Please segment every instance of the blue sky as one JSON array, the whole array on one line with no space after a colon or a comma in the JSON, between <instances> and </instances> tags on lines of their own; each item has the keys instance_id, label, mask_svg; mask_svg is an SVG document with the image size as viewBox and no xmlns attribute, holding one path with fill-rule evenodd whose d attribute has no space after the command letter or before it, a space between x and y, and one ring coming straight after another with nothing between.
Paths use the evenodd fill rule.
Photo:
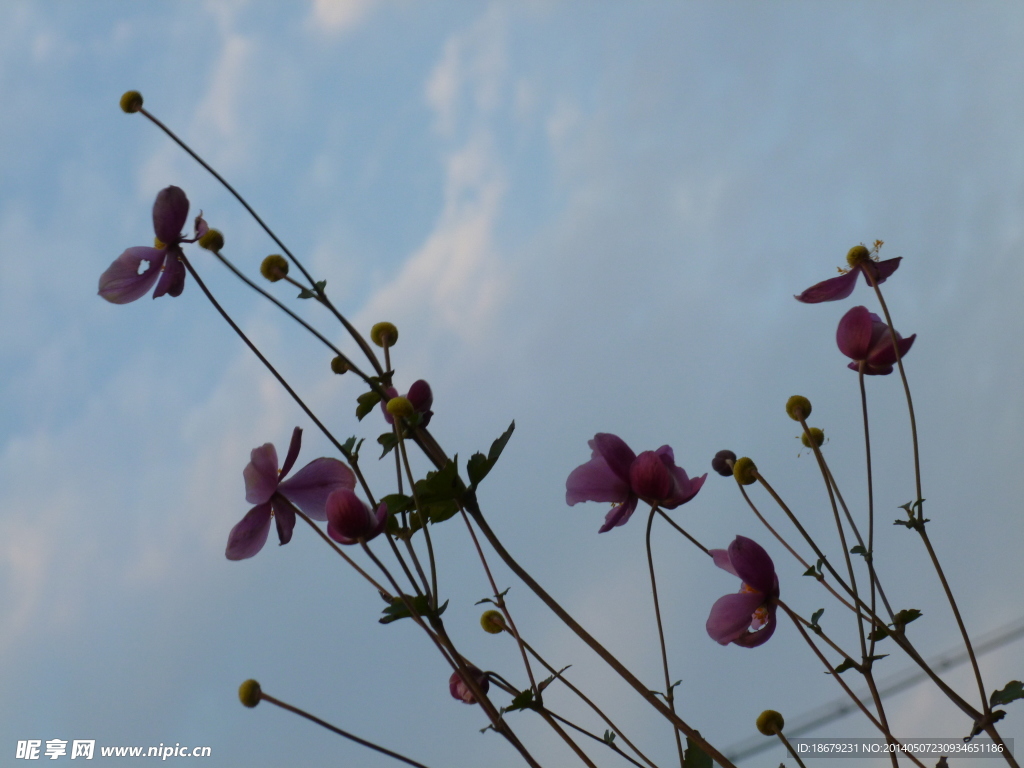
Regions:
<instances>
[{"instance_id":1,"label":"blue sky","mask_svg":"<svg viewBox=\"0 0 1024 768\"><path fill-rule=\"evenodd\" d=\"M210 744L209 765L390 764L268 705L245 711L234 696L239 682L255 676L270 693L433 766L519 765L475 710L448 698L446 669L411 626L376 624L380 601L306 531L242 564L223 559L226 534L246 510L241 474L252 448L271 441L282 451L295 424L306 428L302 462L331 449L212 310L190 278L183 296L112 307L96 296L97 277L125 247L150 243L152 201L159 188L178 184L226 238L225 254L250 273L276 248L219 186L141 117L121 114L116 101L130 87L241 190L363 330L382 318L398 324L397 385L426 377L436 393L432 431L451 454L481 451L515 419L517 431L481 494L483 509L508 546L597 636L654 685L660 679L640 520L598 537L603 505L565 506L564 483L596 432L616 432L637 450L672 444L679 464L698 476L721 447L750 456L830 547L827 500L782 405L795 392L810 397L838 480L854 505L865 503L857 381L833 343L837 320L853 304L876 305L862 284L848 301L810 307L791 296L834 272L850 245L884 239L883 256L905 258L885 290L898 330L919 335L907 362L918 417L931 533L970 628L980 635L1019 616L1024 348L1020 345L1024 184L1022 9L1007 4L863 3L439 3L321 0L312 3L210 2L132 4L9 2L0 9L0 378L0 751L25 738L94 738L103 745ZM719 648L703 631L710 605L738 585L666 529L655 543L681 705L690 722L722 747L748 736L761 709L797 715L838 694L789 625L761 649ZM887 521L913 494L905 405L895 376L871 380L881 572L900 605L925 611L912 636L926 656L956 646L957 634L919 542ZM192 258L217 295L340 436L375 437L383 424L353 419L357 381L331 376L322 350L197 250ZM658 761L671 763L671 735L501 567L496 568L524 634L606 701ZM807 615L824 606L839 635L853 630L752 518L730 483L715 476L675 517L708 546L724 547L738 533L761 540L776 560L784 598ZM514 646L474 628L486 583L455 520L437 531L449 626L477 664L519 676ZM963 736L964 720L922 686L892 698L891 715L905 736ZM1021 676L1019 641L982 658L989 691ZM564 749L525 714L513 722L546 765L565 762ZM857 716L832 723L820 736L871 736ZM315 306L299 308L340 343L344 336ZM1011 705L1002 733L1023 736L1021 705ZM369 463L371 482L388 489L390 464ZM879 665L881 677L908 668L896 655ZM961 667L948 678L969 694L972 682Z\"/></svg>"}]
</instances>

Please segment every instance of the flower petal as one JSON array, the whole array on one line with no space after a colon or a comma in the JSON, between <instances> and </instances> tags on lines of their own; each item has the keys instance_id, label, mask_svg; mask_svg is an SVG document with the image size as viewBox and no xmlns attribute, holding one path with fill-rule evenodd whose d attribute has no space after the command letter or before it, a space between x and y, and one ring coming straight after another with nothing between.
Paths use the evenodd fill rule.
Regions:
<instances>
[{"instance_id":1,"label":"flower petal","mask_svg":"<svg viewBox=\"0 0 1024 768\"><path fill-rule=\"evenodd\" d=\"M674 509L692 499L700 490L707 478L707 473L697 478L689 478L683 468L674 465L670 470L674 476L676 487L674 495L662 503L666 509Z\"/></svg>"},{"instance_id":2,"label":"flower petal","mask_svg":"<svg viewBox=\"0 0 1024 768\"><path fill-rule=\"evenodd\" d=\"M804 303L818 303L846 298L852 293L856 285L858 270L851 270L846 273L837 277L826 280L812 286L793 298Z\"/></svg>"},{"instance_id":3,"label":"flower petal","mask_svg":"<svg viewBox=\"0 0 1024 768\"><path fill-rule=\"evenodd\" d=\"M675 489L675 479L666 465L666 461L671 462L669 458L658 454L653 451L645 451L638 455L629 470L630 486L632 491L639 496L657 502L669 498Z\"/></svg>"},{"instance_id":4,"label":"flower petal","mask_svg":"<svg viewBox=\"0 0 1024 768\"><path fill-rule=\"evenodd\" d=\"M279 478L285 477L289 472L293 466L296 460L301 447L302 428L296 426L293 431L289 446L288 452L283 466L280 471Z\"/></svg>"},{"instance_id":5,"label":"flower petal","mask_svg":"<svg viewBox=\"0 0 1024 768\"><path fill-rule=\"evenodd\" d=\"M604 433L598 433L589 443L590 447L604 458L611 470L623 480L628 482L631 464L636 460L636 455L623 440L614 434Z\"/></svg>"},{"instance_id":6,"label":"flower petal","mask_svg":"<svg viewBox=\"0 0 1024 768\"><path fill-rule=\"evenodd\" d=\"M312 519L321 521L327 519L325 508L329 496L334 492L342 489L351 490L355 488L356 479L352 471L343 463L337 459L322 457L310 462L293 476L279 485L278 490Z\"/></svg>"},{"instance_id":7,"label":"flower petal","mask_svg":"<svg viewBox=\"0 0 1024 768\"><path fill-rule=\"evenodd\" d=\"M613 472L604 458L594 451L594 457L588 462L578 467L571 472L566 481L566 504L573 505L585 501L612 502L624 502L630 494L629 482Z\"/></svg>"},{"instance_id":8,"label":"flower petal","mask_svg":"<svg viewBox=\"0 0 1024 768\"><path fill-rule=\"evenodd\" d=\"M706 629L710 637L720 644L725 645L735 640L750 628L753 613L764 603L765 595L749 592L740 592L723 596L716 601L712 608L706 623Z\"/></svg>"},{"instance_id":9,"label":"flower petal","mask_svg":"<svg viewBox=\"0 0 1024 768\"><path fill-rule=\"evenodd\" d=\"M136 300L144 295L150 290L160 274L165 255L164 250L142 246L126 249L99 278L99 295L107 301L117 304L125 304ZM149 261L148 268L140 274L138 270L143 261Z\"/></svg>"},{"instance_id":10,"label":"flower petal","mask_svg":"<svg viewBox=\"0 0 1024 768\"><path fill-rule=\"evenodd\" d=\"M183 228L187 219L189 204L187 197L181 188L174 186L170 186L158 192L153 208L153 214L154 232L160 241L169 246L180 241Z\"/></svg>"},{"instance_id":11,"label":"flower petal","mask_svg":"<svg viewBox=\"0 0 1024 768\"><path fill-rule=\"evenodd\" d=\"M728 550L720 549L713 549L709 553L713 558L715 565L735 576L739 577L729 558Z\"/></svg>"},{"instance_id":12,"label":"flower petal","mask_svg":"<svg viewBox=\"0 0 1024 768\"><path fill-rule=\"evenodd\" d=\"M770 595L777 582L773 563L769 555L759 544L748 538L738 535L729 546L729 554L730 560L738 575L743 582L764 595Z\"/></svg>"},{"instance_id":13,"label":"flower petal","mask_svg":"<svg viewBox=\"0 0 1024 768\"><path fill-rule=\"evenodd\" d=\"M360 538L368 537L379 521L370 513L369 507L349 489L340 489L330 494L326 502L327 533L334 540L347 545L357 543Z\"/></svg>"},{"instance_id":14,"label":"flower petal","mask_svg":"<svg viewBox=\"0 0 1024 768\"><path fill-rule=\"evenodd\" d=\"M608 531L615 527L621 526L628 522L637 506L638 500L637 496L630 496L624 503L615 507L606 515L605 521L598 533L603 533Z\"/></svg>"},{"instance_id":15,"label":"flower petal","mask_svg":"<svg viewBox=\"0 0 1024 768\"><path fill-rule=\"evenodd\" d=\"M179 260L180 249L176 247L167 251L163 264L161 276L153 295L154 299L166 294L175 297L179 296L182 292L185 284L186 270L183 262Z\"/></svg>"},{"instance_id":16,"label":"flower petal","mask_svg":"<svg viewBox=\"0 0 1024 768\"><path fill-rule=\"evenodd\" d=\"M777 622L775 613L776 609L774 605L768 608L768 618L766 623L763 627L756 631L743 633L732 641L742 647L751 648L759 646L766 642L771 638L776 628Z\"/></svg>"},{"instance_id":17,"label":"flower petal","mask_svg":"<svg viewBox=\"0 0 1024 768\"><path fill-rule=\"evenodd\" d=\"M286 544L291 540L296 521L296 514L295 509L289 501L279 493L275 493L271 501L280 545Z\"/></svg>"},{"instance_id":18,"label":"flower petal","mask_svg":"<svg viewBox=\"0 0 1024 768\"><path fill-rule=\"evenodd\" d=\"M865 306L854 306L841 319L836 332L836 341L841 352L848 357L857 361L866 359L870 348L874 325L870 311Z\"/></svg>"},{"instance_id":19,"label":"flower petal","mask_svg":"<svg viewBox=\"0 0 1024 768\"><path fill-rule=\"evenodd\" d=\"M875 277L876 283L881 284L899 268L902 257L895 258L877 262L864 262L865 265L870 264L869 268L871 269ZM867 277L865 274L865 279L867 282Z\"/></svg>"},{"instance_id":20,"label":"flower petal","mask_svg":"<svg viewBox=\"0 0 1024 768\"><path fill-rule=\"evenodd\" d=\"M254 449L250 453L251 460L243 471L246 490L246 500L253 504L261 504L268 502L278 487L278 460L275 447L270 443L266 443L262 446Z\"/></svg>"},{"instance_id":21,"label":"flower petal","mask_svg":"<svg viewBox=\"0 0 1024 768\"><path fill-rule=\"evenodd\" d=\"M418 380L413 383L408 392L407 397L410 401L417 412L424 413L430 410L433 400L432 391L428 383L424 380Z\"/></svg>"},{"instance_id":22,"label":"flower petal","mask_svg":"<svg viewBox=\"0 0 1024 768\"><path fill-rule=\"evenodd\" d=\"M271 519L271 504L268 502L254 506L230 532L225 553L228 560L240 560L252 557L262 549L266 542L269 534Z\"/></svg>"}]
</instances>

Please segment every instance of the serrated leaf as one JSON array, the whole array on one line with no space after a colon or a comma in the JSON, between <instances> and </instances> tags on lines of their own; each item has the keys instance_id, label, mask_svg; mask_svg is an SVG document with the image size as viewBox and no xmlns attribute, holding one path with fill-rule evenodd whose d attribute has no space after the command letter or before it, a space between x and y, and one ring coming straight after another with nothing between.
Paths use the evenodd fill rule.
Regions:
<instances>
[{"instance_id":1,"label":"serrated leaf","mask_svg":"<svg viewBox=\"0 0 1024 768\"><path fill-rule=\"evenodd\" d=\"M616 737L615 733L609 730L605 730L602 740L607 744L611 745L614 741Z\"/></svg>"},{"instance_id":2,"label":"serrated leaf","mask_svg":"<svg viewBox=\"0 0 1024 768\"><path fill-rule=\"evenodd\" d=\"M326 279L324 280L314 282L315 289L319 292L323 292L325 288L326 284Z\"/></svg>"},{"instance_id":3,"label":"serrated leaf","mask_svg":"<svg viewBox=\"0 0 1024 768\"><path fill-rule=\"evenodd\" d=\"M361 421L381 400L381 396L375 391L371 391L364 393L357 398L358 405L356 411L356 418Z\"/></svg>"},{"instance_id":4,"label":"serrated leaf","mask_svg":"<svg viewBox=\"0 0 1024 768\"><path fill-rule=\"evenodd\" d=\"M917 609L904 609L895 614L893 623L895 627L901 627L914 621L922 615L921 611Z\"/></svg>"},{"instance_id":5,"label":"serrated leaf","mask_svg":"<svg viewBox=\"0 0 1024 768\"><path fill-rule=\"evenodd\" d=\"M886 627L880 626L876 626L872 632L868 634L868 639L877 642L890 636L890 632Z\"/></svg>"},{"instance_id":6,"label":"serrated leaf","mask_svg":"<svg viewBox=\"0 0 1024 768\"><path fill-rule=\"evenodd\" d=\"M1015 680L1008 683L1003 689L993 692L990 699L990 704L993 706L1004 705L1016 700L1024 698L1024 683Z\"/></svg>"},{"instance_id":7,"label":"serrated leaf","mask_svg":"<svg viewBox=\"0 0 1024 768\"><path fill-rule=\"evenodd\" d=\"M441 469L430 473L424 478L416 482L415 488L421 511L431 523L439 523L449 519L457 513L459 508L456 500L459 492L458 482L457 455Z\"/></svg>"},{"instance_id":8,"label":"serrated leaf","mask_svg":"<svg viewBox=\"0 0 1024 768\"><path fill-rule=\"evenodd\" d=\"M711 759L703 750L699 745L688 736L686 739L686 749L684 753L683 768L713 768L713 763Z\"/></svg>"},{"instance_id":9,"label":"serrated leaf","mask_svg":"<svg viewBox=\"0 0 1024 768\"><path fill-rule=\"evenodd\" d=\"M813 613L811 619L811 626L818 629L818 623L820 618L823 614L826 609L822 608Z\"/></svg>"},{"instance_id":10,"label":"serrated leaf","mask_svg":"<svg viewBox=\"0 0 1024 768\"><path fill-rule=\"evenodd\" d=\"M413 498L401 494L390 494L380 500L387 505L389 516L396 516L413 508Z\"/></svg>"},{"instance_id":11,"label":"serrated leaf","mask_svg":"<svg viewBox=\"0 0 1024 768\"><path fill-rule=\"evenodd\" d=\"M383 452L379 458L382 458L394 449L398 444L398 438L394 432L387 432L382 434L377 438L377 442L383 447Z\"/></svg>"},{"instance_id":12,"label":"serrated leaf","mask_svg":"<svg viewBox=\"0 0 1024 768\"><path fill-rule=\"evenodd\" d=\"M299 293L297 297L299 299L308 299L313 298L317 295L314 292L306 288L302 288Z\"/></svg>"},{"instance_id":13,"label":"serrated leaf","mask_svg":"<svg viewBox=\"0 0 1024 768\"><path fill-rule=\"evenodd\" d=\"M532 690L528 689L517 694L513 699L510 705L502 708L502 712L508 712L520 710L528 708L533 704L534 695Z\"/></svg>"},{"instance_id":14,"label":"serrated leaf","mask_svg":"<svg viewBox=\"0 0 1024 768\"><path fill-rule=\"evenodd\" d=\"M840 674L851 669L856 668L857 664L850 658L846 659L839 665L833 671Z\"/></svg>"},{"instance_id":15,"label":"serrated leaf","mask_svg":"<svg viewBox=\"0 0 1024 768\"><path fill-rule=\"evenodd\" d=\"M394 598L388 607L383 610L379 623L388 624L403 618L408 618L412 616L405 602L408 601L419 616L440 616L446 609L448 601L441 605L436 612L431 611L427 597L423 595L414 597L406 595L407 596Z\"/></svg>"},{"instance_id":16,"label":"serrated leaf","mask_svg":"<svg viewBox=\"0 0 1024 768\"><path fill-rule=\"evenodd\" d=\"M481 453L474 454L467 463L467 472L470 482L470 490L475 490L497 462L515 428L514 420L508 429L498 438L494 440L486 457Z\"/></svg>"},{"instance_id":17,"label":"serrated leaf","mask_svg":"<svg viewBox=\"0 0 1024 768\"><path fill-rule=\"evenodd\" d=\"M357 463L358 461L360 448L364 440L362 439L357 440L356 436L352 436L345 441L341 448L341 452L350 463Z\"/></svg>"}]
</instances>

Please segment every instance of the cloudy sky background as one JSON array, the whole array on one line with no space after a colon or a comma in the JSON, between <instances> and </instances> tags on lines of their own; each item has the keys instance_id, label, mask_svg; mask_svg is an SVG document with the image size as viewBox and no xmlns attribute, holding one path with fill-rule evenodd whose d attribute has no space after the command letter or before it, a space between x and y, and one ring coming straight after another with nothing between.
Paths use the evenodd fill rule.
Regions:
<instances>
[{"instance_id":1,"label":"cloudy sky background","mask_svg":"<svg viewBox=\"0 0 1024 768\"><path fill-rule=\"evenodd\" d=\"M863 453L856 378L833 343L836 322L855 303L877 307L863 284L847 301L805 307L791 295L833 274L851 245L884 239L883 256L905 258L885 290L898 329L919 335L907 364L917 410L930 531L970 628L979 636L1020 617L1022 452L1024 126L1024 9L1003 3L754 3L440 3L321 0L311 3L5 3L0 15L0 523L0 753L13 754L18 739L96 739L99 745L211 745L210 766L393 765L267 704L246 711L234 693L242 680L255 676L269 693L432 766L521 765L476 710L449 699L446 667L411 624L377 625L381 601L308 530L242 564L224 560L226 534L246 510L241 473L252 447L271 441L282 451L295 424L307 429L300 463L331 452L328 444L216 315L190 277L183 296L114 307L95 296L98 276L123 249L151 241L150 207L158 189L176 183L227 237L226 255L252 274L274 246L223 189L142 117L121 114L116 101L130 87L241 190L363 330L382 318L398 324L397 384L428 378L436 396L432 431L451 454L485 450L514 418L518 429L479 497L492 524L521 563L653 688L661 679L645 563L642 511L626 527L597 536L606 505L565 506L564 482L597 431L617 432L637 451L669 443L690 474L702 474L721 447L749 455L838 557L821 482L782 406L794 392L810 397L833 469L852 504L864 510ZM769 706L794 719L840 693L789 624L761 649L719 648L703 630L710 605L739 584L663 525L654 546L682 715L723 749L751 735L756 714ZM914 495L905 404L896 376L871 380L880 568L895 604L925 611L909 632L926 657L956 647L959 636L916 535L889 524ZM201 252L189 251L211 288L339 436L377 437L381 418L353 419L358 380L331 376L325 351ZM660 765L672 764L672 734L492 558L524 636L601 701ZM823 627L849 642L853 624L754 521L731 483L712 475L698 497L673 515L707 546L724 547L738 533L759 539L776 559L784 599L807 615L824 606ZM526 685L512 642L480 632L474 602L489 592L459 521L436 530L448 627L470 659ZM923 685L890 699L891 722L905 736L956 738L970 725ZM569 764L566 749L525 713L509 719L544 765ZM982 657L988 691L1023 676L1019 641ZM821 737L873 736L859 715L823 727ZM394 480L366 446L367 472L381 495ZM355 350L325 313L299 306L323 331ZM1010 705L1004 736L1024 737L1024 705ZM961 666L947 677L974 702L973 680ZM898 654L877 665L880 679L909 668ZM581 710L554 687L546 700L558 712ZM596 746L600 765L625 764ZM778 764L780 750L749 763Z\"/></svg>"}]
</instances>

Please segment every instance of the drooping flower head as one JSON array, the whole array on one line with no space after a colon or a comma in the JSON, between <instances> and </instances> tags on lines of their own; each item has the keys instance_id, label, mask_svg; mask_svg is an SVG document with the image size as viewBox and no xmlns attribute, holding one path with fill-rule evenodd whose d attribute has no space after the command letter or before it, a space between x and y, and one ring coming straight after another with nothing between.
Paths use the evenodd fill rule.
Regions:
<instances>
[{"instance_id":1,"label":"drooping flower head","mask_svg":"<svg viewBox=\"0 0 1024 768\"><path fill-rule=\"evenodd\" d=\"M417 380L410 388L408 392L404 397L411 403L415 412L421 414L420 426L426 427L434 413L431 409L433 401L432 391L428 383L424 380ZM394 417L388 412L386 403L382 402L380 407L388 424L394 424ZM399 397L398 391L393 387L388 387L387 391L389 398Z\"/></svg>"},{"instance_id":2,"label":"drooping flower head","mask_svg":"<svg viewBox=\"0 0 1024 768\"><path fill-rule=\"evenodd\" d=\"M880 261L863 245L852 247L847 256L849 269L839 276L817 283L794 297L799 301L806 303L816 303L839 300L847 297L855 290L858 274L864 274L865 282L870 285L872 278L876 284L881 284L898 269L902 257ZM877 242L875 249L876 254L881 243Z\"/></svg>"},{"instance_id":3,"label":"drooping flower head","mask_svg":"<svg viewBox=\"0 0 1024 768\"><path fill-rule=\"evenodd\" d=\"M723 596L717 600L711 610L706 626L709 636L722 645L732 643L749 648L761 645L771 637L776 627L776 601L779 596L779 584L772 560L765 550L754 541L742 536L737 536L727 550L710 550L716 565L741 579L743 583L738 593Z\"/></svg>"},{"instance_id":4,"label":"drooping flower head","mask_svg":"<svg viewBox=\"0 0 1024 768\"><path fill-rule=\"evenodd\" d=\"M836 338L839 349L854 361L847 365L849 369L857 371L863 369L864 375L886 375L891 373L897 358L893 345L891 332L887 324L864 306L857 306L849 310L840 321L837 330ZM896 339L901 359L907 354L916 338L916 334L904 339L897 332Z\"/></svg>"},{"instance_id":5,"label":"drooping flower head","mask_svg":"<svg viewBox=\"0 0 1024 768\"><path fill-rule=\"evenodd\" d=\"M654 451L646 451L637 456L620 437L607 433L599 433L588 443L592 450L592 460L572 470L566 482L566 501L570 506L585 501L611 502L617 505L606 515L600 533L625 524L633 514L639 500L668 509L674 509L694 497L705 481L706 474L698 478L690 479L684 469L675 465L673 451L667 444Z\"/></svg>"},{"instance_id":6,"label":"drooping flower head","mask_svg":"<svg viewBox=\"0 0 1024 768\"><path fill-rule=\"evenodd\" d=\"M331 493L326 502L327 532L330 537L342 544L349 545L372 539L383 531L387 520L387 505L383 501L379 504L376 513L372 513L367 505L357 497L351 489L343 488Z\"/></svg>"},{"instance_id":7,"label":"drooping flower head","mask_svg":"<svg viewBox=\"0 0 1024 768\"><path fill-rule=\"evenodd\" d=\"M467 704L472 704L476 703L476 698L473 693L463 680L459 672L455 670L450 677L449 682L450 693L452 697ZM473 665L467 665L467 671L471 675L485 695L489 689L489 679L486 673L483 672Z\"/></svg>"},{"instance_id":8,"label":"drooping flower head","mask_svg":"<svg viewBox=\"0 0 1024 768\"><path fill-rule=\"evenodd\" d=\"M343 489L353 490L356 481L353 472L341 461L331 458L318 458L309 463L288 480L284 480L297 459L301 444L301 428L295 427L284 464L279 471L276 449L270 442L252 450L250 462L243 471L247 501L255 505L230 532L225 556L232 561L250 558L262 549L268 539L272 517L275 520L280 544L286 544L291 539L296 520L296 507L312 519L327 520L326 505L330 494Z\"/></svg>"},{"instance_id":9,"label":"drooping flower head","mask_svg":"<svg viewBox=\"0 0 1024 768\"><path fill-rule=\"evenodd\" d=\"M156 247L138 246L125 250L99 278L99 295L111 303L126 304L141 298L156 283L154 298L167 294L176 297L182 293L187 269L178 257L182 254L181 243L194 242L207 233L208 227L201 215L196 217L194 223L194 237L185 238L182 231L188 216L189 203L185 193L179 187L170 186L158 192L153 208L153 222L157 243ZM142 262L148 262L147 268L140 272Z\"/></svg>"}]
</instances>

